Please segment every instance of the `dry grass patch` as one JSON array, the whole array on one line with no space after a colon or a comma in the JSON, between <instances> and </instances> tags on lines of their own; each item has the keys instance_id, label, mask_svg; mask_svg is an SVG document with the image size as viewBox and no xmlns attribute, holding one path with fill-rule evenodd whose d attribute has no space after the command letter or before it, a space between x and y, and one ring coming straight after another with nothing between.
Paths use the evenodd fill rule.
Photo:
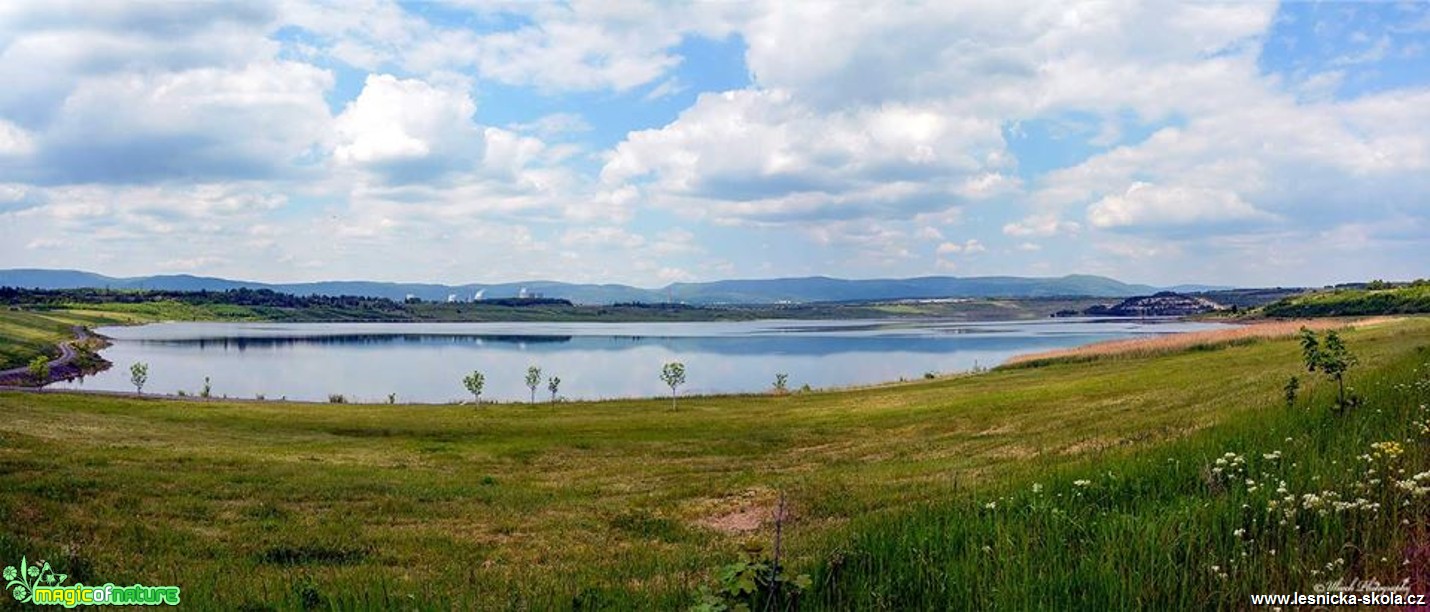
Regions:
<instances>
[{"instance_id":1,"label":"dry grass patch","mask_svg":"<svg viewBox=\"0 0 1430 612\"><path fill-rule=\"evenodd\" d=\"M1251 323L1230 329L1180 333L1152 337L1109 341L1076 347L1014 356L1004 366L1031 365L1052 361L1071 360L1089 360L1111 356L1128 357L1139 357L1159 355L1196 347L1215 347L1263 339L1288 337L1297 334L1302 327L1316 331L1335 329L1371 327L1394 322L1400 319L1391 317L1375 317L1358 320L1326 319L1275 321Z\"/></svg>"},{"instance_id":2,"label":"dry grass patch","mask_svg":"<svg viewBox=\"0 0 1430 612\"><path fill-rule=\"evenodd\" d=\"M756 487L728 496L697 501L694 505L696 514L701 515L693 522L697 525L728 535L739 535L751 533L760 529L765 523L773 520L775 509L778 503L778 495L774 490L766 487Z\"/></svg>"}]
</instances>

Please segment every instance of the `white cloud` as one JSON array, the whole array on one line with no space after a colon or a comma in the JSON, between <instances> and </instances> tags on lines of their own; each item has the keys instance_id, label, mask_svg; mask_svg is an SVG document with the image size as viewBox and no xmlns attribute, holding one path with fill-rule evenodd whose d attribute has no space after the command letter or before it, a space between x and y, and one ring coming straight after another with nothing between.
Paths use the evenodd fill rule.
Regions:
<instances>
[{"instance_id":1,"label":"white cloud","mask_svg":"<svg viewBox=\"0 0 1430 612\"><path fill-rule=\"evenodd\" d=\"M350 3L287 3L286 19L323 36L322 51L347 63L373 72L399 66L416 74L447 70L475 71L483 79L514 86L533 87L548 93L607 90L621 92L659 81L683 61L673 49L687 36L722 38L728 34L745 8L733 3L704 3L685 5L638 2L508 3L452 2L448 9L469 12L473 22L488 24L513 20L521 24L513 28L462 28L428 21L404 12L398 4L383 0L367 0Z\"/></svg>"},{"instance_id":2,"label":"white cloud","mask_svg":"<svg viewBox=\"0 0 1430 612\"><path fill-rule=\"evenodd\" d=\"M323 95L333 84L332 74L310 65L278 58L280 45L266 36L277 11L262 1L227 7L214 4L125 3L7 2L0 23L0 124L1 140L19 141L26 159L9 164L9 177L50 184L78 182L154 182L180 176L192 181L296 174L305 156L325 139L330 119Z\"/></svg>"},{"instance_id":3,"label":"white cloud","mask_svg":"<svg viewBox=\"0 0 1430 612\"><path fill-rule=\"evenodd\" d=\"M1226 254L1227 273L1274 278L1318 258L1293 246L1308 239L1332 244L1346 259L1316 270L1413 269L1430 212L1430 85L1422 80L1347 97L1345 83L1407 51L1372 33L1357 44L1354 75L1325 60L1289 75L1266 74L1259 53L1277 8L1271 4L1031 2L864 5L842 3L452 2L431 12L385 0L217 4L0 2L0 219L5 233L67 243L92 238L96 253L70 252L67 261L203 263L202 271L264 269L267 261L316 275L492 274L647 279L657 275L818 273L817 265L865 275L918 274L954 255L975 274L998 262L969 255L1002 228L1014 252L1042 248L1051 270L1164 275L1201 265L1208 250ZM740 47L750 82L732 91L704 91L673 120L621 135L684 96L717 57L681 57L696 36ZM1050 171L1003 140L1034 124L1099 152ZM742 252L743 232L784 232L786 256L766 260ZM228 256L203 240L232 232L253 254ZM38 263L37 254L6 240L0 259ZM490 108L513 100L534 101L530 108Z\"/></svg>"},{"instance_id":4,"label":"white cloud","mask_svg":"<svg viewBox=\"0 0 1430 612\"><path fill-rule=\"evenodd\" d=\"M0 156L11 155L27 155L33 152L34 148L33 139L26 131L7 121L0 119Z\"/></svg>"},{"instance_id":5,"label":"white cloud","mask_svg":"<svg viewBox=\"0 0 1430 612\"><path fill-rule=\"evenodd\" d=\"M836 262L845 269L873 265L886 265L896 262L915 259L915 255L911 248L913 242L907 233L900 228L880 223L834 221L805 227L803 233L816 244L836 248L841 260Z\"/></svg>"},{"instance_id":6,"label":"white cloud","mask_svg":"<svg viewBox=\"0 0 1430 612\"><path fill-rule=\"evenodd\" d=\"M153 76L158 74L208 68L239 70L252 61L271 60L279 46L264 35L276 14L268 2L258 1L239 4L150 2L99 3L58 0L54 2L0 2L0 70L0 114L34 130L48 123L70 93L86 79L123 74Z\"/></svg>"},{"instance_id":7,"label":"white cloud","mask_svg":"<svg viewBox=\"0 0 1430 612\"><path fill-rule=\"evenodd\" d=\"M646 184L651 203L689 212L693 207L719 222L771 223L856 216L905 216L949 206L968 176L987 183L986 154L1001 147L1001 135L997 123L947 114L938 108L894 105L823 115L796 102L788 92L747 90L702 95L694 106L665 128L632 133L609 156L600 176L607 185Z\"/></svg>"},{"instance_id":8,"label":"white cloud","mask_svg":"<svg viewBox=\"0 0 1430 612\"><path fill-rule=\"evenodd\" d=\"M879 4L773 3L749 24L745 36L750 46L746 61L762 86L793 90L820 106L960 97L967 107L1022 115L1035 108L1046 108L1080 98L1097 98L1098 106L1118 99L1107 80L1143 76L1131 74L1169 63L1192 62L1235 49L1264 32L1276 7L1268 5L1199 4L1153 2L1112 7L1095 3L1002 2L901 5L896 11ZM1101 67L1104 75L1082 85L1088 92L1060 85L1067 67L1089 64Z\"/></svg>"},{"instance_id":9,"label":"white cloud","mask_svg":"<svg viewBox=\"0 0 1430 612\"><path fill-rule=\"evenodd\" d=\"M970 239L961 244L953 242L945 242L940 244L936 249L936 254L940 256L959 253L968 254L972 254L982 252L986 250L983 244L977 239Z\"/></svg>"},{"instance_id":10,"label":"white cloud","mask_svg":"<svg viewBox=\"0 0 1430 612\"><path fill-rule=\"evenodd\" d=\"M377 164L465 153L461 149L476 145L480 154L480 137L471 121L476 109L475 102L466 93L440 89L424 81L384 75L368 75L362 91L335 120L338 143L333 155L338 162L361 164Z\"/></svg>"},{"instance_id":11,"label":"white cloud","mask_svg":"<svg viewBox=\"0 0 1430 612\"><path fill-rule=\"evenodd\" d=\"M1106 196L1088 209L1088 221L1097 228L1111 228L1137 226L1150 227L1271 220L1272 216L1258 210L1240 198L1236 193L1226 190L1180 186L1163 186L1139 182L1132 184L1123 194Z\"/></svg>"},{"instance_id":12,"label":"white cloud","mask_svg":"<svg viewBox=\"0 0 1430 612\"><path fill-rule=\"evenodd\" d=\"M1020 221L1008 223L1003 226L1002 232L1007 235L1017 237L1044 237L1077 232L1081 226L1075 222L1061 220L1055 214L1039 214L1031 216Z\"/></svg>"}]
</instances>

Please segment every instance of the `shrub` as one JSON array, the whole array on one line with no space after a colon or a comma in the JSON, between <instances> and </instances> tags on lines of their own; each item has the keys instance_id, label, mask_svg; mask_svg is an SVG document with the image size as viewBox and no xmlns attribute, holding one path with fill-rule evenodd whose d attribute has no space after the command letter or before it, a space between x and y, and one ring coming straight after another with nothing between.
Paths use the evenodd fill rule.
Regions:
<instances>
[{"instance_id":1,"label":"shrub","mask_svg":"<svg viewBox=\"0 0 1430 612\"><path fill-rule=\"evenodd\" d=\"M707 586L702 588L696 605L691 608L695 612L721 612L741 610L776 610L797 609L798 599L813 585L809 575L803 574L792 577L785 575L782 565L767 558L757 558L753 557L724 566L717 571L717 586L713 590Z\"/></svg>"},{"instance_id":2,"label":"shrub","mask_svg":"<svg viewBox=\"0 0 1430 612\"><path fill-rule=\"evenodd\" d=\"M43 385L48 382L51 374L51 370L48 358L42 355L36 357L28 363L28 374L35 385Z\"/></svg>"}]
</instances>

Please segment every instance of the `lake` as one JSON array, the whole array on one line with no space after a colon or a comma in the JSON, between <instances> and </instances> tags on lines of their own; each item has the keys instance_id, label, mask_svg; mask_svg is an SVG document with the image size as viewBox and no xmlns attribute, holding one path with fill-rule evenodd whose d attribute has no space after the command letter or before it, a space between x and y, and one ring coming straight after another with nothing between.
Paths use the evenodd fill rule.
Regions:
<instances>
[{"instance_id":1,"label":"lake","mask_svg":"<svg viewBox=\"0 0 1430 612\"><path fill-rule=\"evenodd\" d=\"M680 394L769 391L777 372L788 373L790 389L863 385L994 366L1014 355L1127 337L1212 329L1222 325L1164 320L1049 319L1011 322L967 322L892 320L665 323L168 323L98 329L114 343L101 354L116 365L108 371L52 387L130 392L129 365L140 361L150 365L146 393L197 393L209 376L214 396L326 401L330 394L343 394L349 401L380 402L394 392L399 401L437 403L470 399L461 378L475 369L485 373L483 400L527 400L531 391L523 384L528 365L541 366L544 376L560 376L560 396L571 400L669 395L658 375L663 363L679 360L687 366L687 381ZM544 380L537 392L537 401L550 400Z\"/></svg>"}]
</instances>

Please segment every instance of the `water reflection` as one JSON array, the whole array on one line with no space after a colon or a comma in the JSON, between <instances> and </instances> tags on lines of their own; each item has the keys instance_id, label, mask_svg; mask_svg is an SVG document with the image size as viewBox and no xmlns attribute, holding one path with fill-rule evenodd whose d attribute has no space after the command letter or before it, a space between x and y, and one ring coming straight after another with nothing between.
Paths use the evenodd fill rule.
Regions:
<instances>
[{"instance_id":1,"label":"water reflection","mask_svg":"<svg viewBox=\"0 0 1430 612\"><path fill-rule=\"evenodd\" d=\"M1210 324L1151 321L1064 320L984 323L901 321L606 324L574 323L512 324L261 324L175 323L99 330L115 340L103 354L119 367L61 387L129 391L128 364L150 363L149 390L159 393L196 390L210 376L215 395L322 400L334 392L362 401L380 401L393 392L403 401L442 402L464 399L461 377L472 370L483 370L488 384L483 398L520 401L530 396L522 381L529 364L562 378L562 396L574 399L662 395L669 392L657 378L661 363L682 360L689 370L688 393L766 391L777 372L789 373L791 386L829 387L873 383L994 365L1016 354L1144 334L1157 334L1216 327Z\"/></svg>"},{"instance_id":2,"label":"water reflection","mask_svg":"<svg viewBox=\"0 0 1430 612\"><path fill-rule=\"evenodd\" d=\"M213 349L246 351L251 348L258 349L304 345L332 346L336 345L355 346L365 346L399 344L458 344L473 343L477 345L505 343L521 345L557 344L571 342L572 336L512 335L494 335L460 336L413 334L343 334L332 335L285 337L241 337L161 339L132 341L142 344L157 345L188 346L200 349Z\"/></svg>"}]
</instances>

